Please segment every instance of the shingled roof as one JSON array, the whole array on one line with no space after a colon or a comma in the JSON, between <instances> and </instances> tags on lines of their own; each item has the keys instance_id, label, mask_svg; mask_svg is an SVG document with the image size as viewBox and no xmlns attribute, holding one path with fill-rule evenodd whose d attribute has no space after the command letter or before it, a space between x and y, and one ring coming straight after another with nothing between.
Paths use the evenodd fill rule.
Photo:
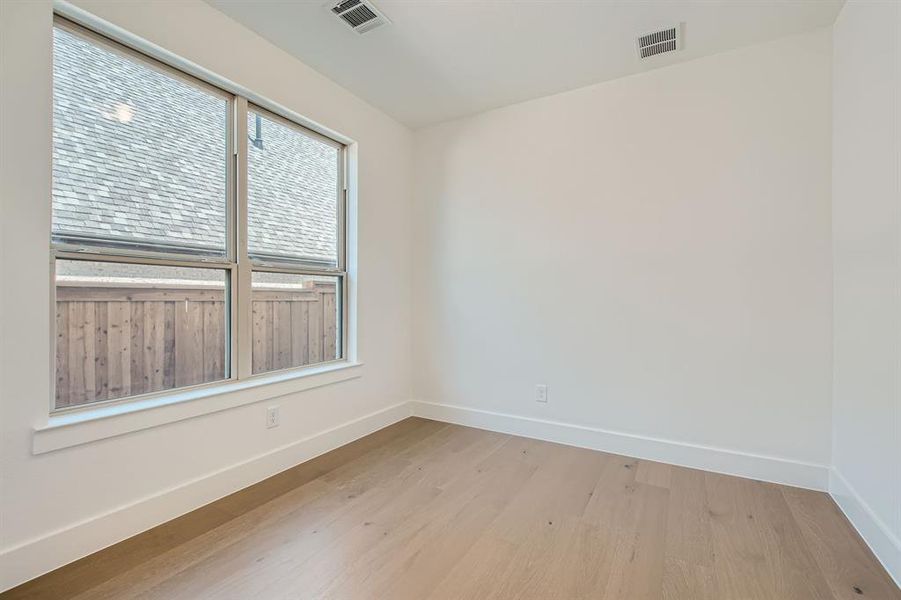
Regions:
<instances>
[{"instance_id":1,"label":"shingled roof","mask_svg":"<svg viewBox=\"0 0 901 600\"><path fill-rule=\"evenodd\" d=\"M53 233L56 238L95 240L145 247L159 245L220 255L225 247L227 99L87 41L62 29L54 30ZM249 248L257 255L292 257L330 264L336 263L336 210L338 154L337 148L263 117L260 144L248 143ZM248 114L250 133L255 136L255 115Z\"/></svg>"}]
</instances>

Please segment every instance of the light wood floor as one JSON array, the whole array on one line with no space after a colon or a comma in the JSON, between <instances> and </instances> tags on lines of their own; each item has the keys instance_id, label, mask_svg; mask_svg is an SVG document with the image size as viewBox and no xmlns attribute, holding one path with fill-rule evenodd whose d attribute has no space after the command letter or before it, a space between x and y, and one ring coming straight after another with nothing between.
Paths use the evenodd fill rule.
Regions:
<instances>
[{"instance_id":1,"label":"light wood floor","mask_svg":"<svg viewBox=\"0 0 901 600\"><path fill-rule=\"evenodd\" d=\"M760 600L845 599L899 600L901 595L828 496L824 494L418 419L409 419L8 592L3 598L305 599L310 598L444 599L457 598Z\"/></svg>"}]
</instances>

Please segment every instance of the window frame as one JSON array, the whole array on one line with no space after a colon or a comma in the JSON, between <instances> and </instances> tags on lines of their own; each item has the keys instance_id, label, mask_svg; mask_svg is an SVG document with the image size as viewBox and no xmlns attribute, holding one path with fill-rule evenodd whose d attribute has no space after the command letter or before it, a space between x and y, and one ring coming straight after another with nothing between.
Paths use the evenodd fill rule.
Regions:
<instances>
[{"instance_id":1,"label":"window frame","mask_svg":"<svg viewBox=\"0 0 901 600\"><path fill-rule=\"evenodd\" d=\"M336 232L337 254L335 267L317 266L313 263L291 258L263 260L250 257L248 245L248 213L249 207L246 175L238 181L239 210L238 239L238 253L245 261L239 260L239 296L245 294L245 305L252 305L252 272L266 272L302 275L335 277L339 288L336 292L336 300L339 310L337 322L336 343L337 358L297 367L253 373L252 346L250 342L240 350L247 353L239 362L239 378L261 377L273 373L303 369L308 366L325 365L346 361L348 318L346 255L347 251L346 232L348 186L347 181L347 146L242 97L238 99L239 106L237 112L238 173L248 174L248 145L247 116L253 113L338 149L338 163L336 187ZM252 340L252 324L249 317L245 337Z\"/></svg>"},{"instance_id":2,"label":"window frame","mask_svg":"<svg viewBox=\"0 0 901 600\"><path fill-rule=\"evenodd\" d=\"M50 232L50 394L50 416L78 412L119 404L124 404L238 383L244 384L276 375L280 380L286 375L305 376L319 374L325 368L345 363L349 365L350 277L347 268L348 239L349 145L312 129L285 115L292 112L238 89L231 90L169 64L121 40L98 32L55 12L52 25L89 42L226 100L226 138L225 252L222 256L104 246L94 243L78 244L68 240L59 240ZM226 377L213 381L71 406L56 407L56 260L94 261L224 270L227 274L225 299L228 328L226 346ZM338 175L336 184L337 228L337 263L335 267L319 267L296 260L264 261L251 259L248 253L248 200L247 177L248 141L247 120L249 112L256 112L338 149ZM254 271L335 277L340 290L335 290L338 313L336 339L336 359L252 374L252 275Z\"/></svg>"}]
</instances>

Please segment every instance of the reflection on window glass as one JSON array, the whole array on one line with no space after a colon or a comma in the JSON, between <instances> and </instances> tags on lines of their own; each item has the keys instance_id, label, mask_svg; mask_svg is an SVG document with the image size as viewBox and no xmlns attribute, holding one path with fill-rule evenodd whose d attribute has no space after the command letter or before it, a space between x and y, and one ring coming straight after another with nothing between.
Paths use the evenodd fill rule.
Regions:
<instances>
[{"instance_id":1,"label":"reflection on window glass","mask_svg":"<svg viewBox=\"0 0 901 600\"><path fill-rule=\"evenodd\" d=\"M339 278L333 277L261 272L254 272L252 280L252 371L257 373L318 363L341 358L340 339L341 307Z\"/></svg>"},{"instance_id":2,"label":"reflection on window glass","mask_svg":"<svg viewBox=\"0 0 901 600\"><path fill-rule=\"evenodd\" d=\"M84 261L56 260L56 408L62 408L219 380L228 377L227 359L228 321L226 298L227 274L225 270Z\"/></svg>"},{"instance_id":3,"label":"reflection on window glass","mask_svg":"<svg viewBox=\"0 0 901 600\"><path fill-rule=\"evenodd\" d=\"M337 148L304 133L298 127L291 127L254 112L248 112L248 240L249 254L258 259L295 260L318 266L333 267L337 265L338 162L340 153Z\"/></svg>"},{"instance_id":4,"label":"reflection on window glass","mask_svg":"<svg viewBox=\"0 0 901 600\"><path fill-rule=\"evenodd\" d=\"M226 226L226 133L227 101L223 98L59 28L54 28L53 197L53 234L56 239L85 244L218 255L225 254Z\"/></svg>"}]
</instances>

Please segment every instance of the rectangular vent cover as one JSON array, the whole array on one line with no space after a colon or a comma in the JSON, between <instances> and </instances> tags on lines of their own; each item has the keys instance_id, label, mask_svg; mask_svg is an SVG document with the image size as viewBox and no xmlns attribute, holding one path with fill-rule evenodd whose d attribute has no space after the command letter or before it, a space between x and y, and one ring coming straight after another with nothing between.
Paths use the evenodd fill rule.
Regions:
<instances>
[{"instance_id":1,"label":"rectangular vent cover","mask_svg":"<svg viewBox=\"0 0 901 600\"><path fill-rule=\"evenodd\" d=\"M661 54L674 51L681 50L682 44L681 26L678 25L643 35L637 38L638 50L640 59L644 59Z\"/></svg>"},{"instance_id":2,"label":"rectangular vent cover","mask_svg":"<svg viewBox=\"0 0 901 600\"><path fill-rule=\"evenodd\" d=\"M390 22L380 11L367 0L343 0L335 4L330 5L331 12L358 33L364 33L382 25Z\"/></svg>"}]
</instances>

